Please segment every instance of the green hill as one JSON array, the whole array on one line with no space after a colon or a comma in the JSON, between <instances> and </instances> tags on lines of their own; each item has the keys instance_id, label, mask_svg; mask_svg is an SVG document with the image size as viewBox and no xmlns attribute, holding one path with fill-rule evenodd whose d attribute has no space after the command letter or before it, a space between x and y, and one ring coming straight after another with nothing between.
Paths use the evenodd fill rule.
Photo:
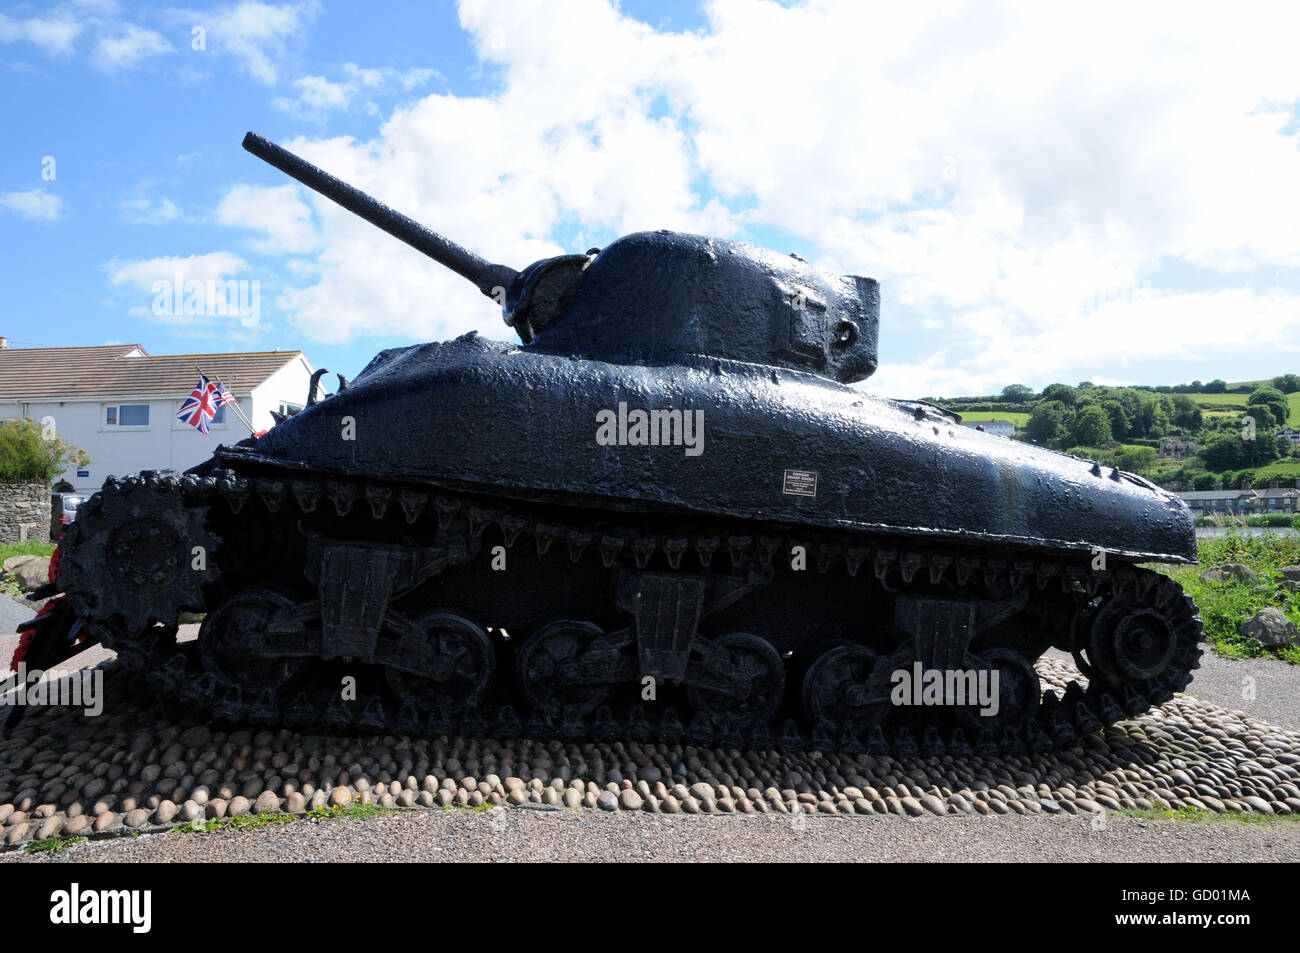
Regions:
<instances>
[{"instance_id":1,"label":"green hill","mask_svg":"<svg viewBox=\"0 0 1300 953\"><path fill-rule=\"evenodd\" d=\"M996 419L1012 421L1018 429L1023 428L1029 419L1030 414L1026 412L1016 412L1008 411L1004 412L988 411L960 411L963 422L978 422Z\"/></svg>"},{"instance_id":2,"label":"green hill","mask_svg":"<svg viewBox=\"0 0 1300 953\"><path fill-rule=\"evenodd\" d=\"M1197 485L1248 479L1258 482L1275 478L1289 482L1300 478L1300 449L1283 439L1273 440L1272 422L1300 430L1300 374L1285 374L1268 380L1228 383L1222 380L1178 386L1150 385L1109 386L1083 382L1077 385L1053 384L1038 392L1020 385L1010 385L997 395L929 399L958 413L970 424L999 418L1013 422L1017 430L1014 438L1131 470L1161 481ZM1260 427L1259 440L1242 440L1241 419L1250 408L1257 408L1270 425ZM1195 441L1198 450L1191 457L1161 458L1158 449L1169 441ZM1272 394L1258 394L1262 387L1272 388Z\"/></svg>"}]
</instances>

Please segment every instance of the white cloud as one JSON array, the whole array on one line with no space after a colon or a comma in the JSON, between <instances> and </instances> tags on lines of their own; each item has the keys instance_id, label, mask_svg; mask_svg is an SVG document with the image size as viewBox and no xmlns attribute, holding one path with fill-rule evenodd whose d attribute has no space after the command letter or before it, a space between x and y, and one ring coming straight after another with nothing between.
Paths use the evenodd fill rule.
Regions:
<instances>
[{"instance_id":1,"label":"white cloud","mask_svg":"<svg viewBox=\"0 0 1300 953\"><path fill-rule=\"evenodd\" d=\"M230 189L219 204L215 218L222 224L261 231L266 234L266 240L256 240L250 243L255 250L268 254L298 254L313 251L320 243L311 218L311 209L300 199L298 187L293 185L270 187L238 185Z\"/></svg>"},{"instance_id":2,"label":"white cloud","mask_svg":"<svg viewBox=\"0 0 1300 953\"><path fill-rule=\"evenodd\" d=\"M119 202L119 211L122 219L132 224L164 224L178 219L181 211L172 200L166 196L145 194L149 190L145 186L135 194Z\"/></svg>"},{"instance_id":3,"label":"white cloud","mask_svg":"<svg viewBox=\"0 0 1300 953\"><path fill-rule=\"evenodd\" d=\"M298 118L322 121L334 110L349 110L360 102L368 114L379 115L379 107L370 97L393 92L407 92L424 85L440 73L430 68L415 68L403 71L388 67L365 69L353 63L345 63L341 69L342 76L338 82L332 81L323 76L304 76L294 81L295 97L277 97L271 101L274 107Z\"/></svg>"},{"instance_id":4,"label":"white cloud","mask_svg":"<svg viewBox=\"0 0 1300 953\"><path fill-rule=\"evenodd\" d=\"M115 305L134 317L166 323L173 332L198 335L219 334L232 343L247 344L250 336L274 327L261 319L261 277L248 277L249 265L234 253L222 251L185 257L162 257L146 260L127 261L111 260L105 266L112 286L122 288L123 293Z\"/></svg>"},{"instance_id":5,"label":"white cloud","mask_svg":"<svg viewBox=\"0 0 1300 953\"><path fill-rule=\"evenodd\" d=\"M0 193L0 207L8 210L21 217L36 221L51 222L59 219L63 211L63 202L60 196L39 189L35 189L27 191Z\"/></svg>"},{"instance_id":6,"label":"white cloud","mask_svg":"<svg viewBox=\"0 0 1300 953\"><path fill-rule=\"evenodd\" d=\"M922 362L885 364L864 388L876 393L940 396L994 394L1008 384L1027 382L1038 388L1049 382L1074 383L1085 378L1100 383L1179 383L1200 376L1193 372L1161 382L1144 379L1136 370L1152 360L1171 358L1181 363L1211 367L1236 358L1252 361L1265 353L1300 365L1300 296L1235 289L1215 293L1137 294L1109 299L1054 326L1028 334L1013 327L993 327L973 350L969 338L937 338L932 355Z\"/></svg>"},{"instance_id":7,"label":"white cloud","mask_svg":"<svg viewBox=\"0 0 1300 953\"><path fill-rule=\"evenodd\" d=\"M115 286L126 285L139 291L152 293L156 281L205 282L219 280L248 271L248 265L242 258L229 252L221 251L206 254L183 257L162 257L146 260L124 261L112 260L107 266L110 282Z\"/></svg>"},{"instance_id":8,"label":"white cloud","mask_svg":"<svg viewBox=\"0 0 1300 953\"><path fill-rule=\"evenodd\" d=\"M277 5L245 0L237 4L204 12L189 13L195 25L204 28L210 49L232 54L247 74L258 81L271 86L278 82L284 61L289 57L289 41L302 33L318 12L319 6L315 1Z\"/></svg>"},{"instance_id":9,"label":"white cloud","mask_svg":"<svg viewBox=\"0 0 1300 953\"><path fill-rule=\"evenodd\" d=\"M1208 321L1271 322L1280 348L1294 329L1292 297L1239 283L1230 269L1276 269L1294 285L1300 278L1300 153L1296 131L1300 76L1293 66L1300 7L1278 3L1219 17L1212 6L1103 4L1078 10L1030 3L959 3L936 9L823 0L791 6L757 0L712 0L706 32L661 33L600 0L578 0L561 8L515 0L465 0L459 14L483 61L501 70L499 88L478 98L435 94L396 109L371 140L331 139L289 144L329 170L494 260L519 266L545 254L586 248L589 233L663 227L728 235L770 226L795 236L823 266L882 280L882 383L903 393L945 393L1086 378L1233 351ZM496 311L469 286L321 199L312 198L320 224L319 280L284 297L305 332L339 341L362 331L430 338L473 328L504 336ZM330 112L366 98L364 79L304 76L281 108Z\"/></svg>"},{"instance_id":10,"label":"white cloud","mask_svg":"<svg viewBox=\"0 0 1300 953\"><path fill-rule=\"evenodd\" d=\"M136 66L146 58L169 52L172 48L170 43L158 32L129 23L122 23L114 26L112 34L101 36L96 44L92 60L97 68L111 72Z\"/></svg>"},{"instance_id":11,"label":"white cloud","mask_svg":"<svg viewBox=\"0 0 1300 953\"><path fill-rule=\"evenodd\" d=\"M305 76L295 81L294 85L298 92L298 102L284 98L278 98L273 102L276 107L289 111L298 104L310 110L326 110L348 106L350 97L348 91L340 84L330 82L323 77Z\"/></svg>"},{"instance_id":12,"label":"white cloud","mask_svg":"<svg viewBox=\"0 0 1300 953\"><path fill-rule=\"evenodd\" d=\"M514 24L499 40L502 52L514 49L522 64L498 95L487 97L430 96L394 112L373 142L337 139L288 143L315 163L489 259L521 267L539 258L591 246L588 230L629 231L663 227L734 235L739 227L725 207L701 199L692 189L695 168L688 134L670 118L649 116L662 57L654 32L598 3L556 19L527 5L502 17L484 11L485 30L501 22ZM509 336L498 310L471 285L324 200L314 198L324 243L317 284L291 290L283 300L306 333L339 342L361 331L426 339L477 329L499 337Z\"/></svg>"},{"instance_id":13,"label":"white cloud","mask_svg":"<svg viewBox=\"0 0 1300 953\"><path fill-rule=\"evenodd\" d=\"M73 51L77 37L85 25L65 13L57 13L52 16L20 18L14 18L0 14L0 42L24 42L33 44L42 50L46 55L65 56Z\"/></svg>"}]
</instances>

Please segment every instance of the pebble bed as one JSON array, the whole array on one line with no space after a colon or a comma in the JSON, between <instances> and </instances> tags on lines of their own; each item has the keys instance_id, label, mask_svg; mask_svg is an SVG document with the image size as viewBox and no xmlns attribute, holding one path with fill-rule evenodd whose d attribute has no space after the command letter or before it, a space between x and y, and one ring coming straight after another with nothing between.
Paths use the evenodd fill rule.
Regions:
<instances>
[{"instance_id":1,"label":"pebble bed","mask_svg":"<svg viewBox=\"0 0 1300 953\"><path fill-rule=\"evenodd\" d=\"M1279 728L1187 696L1052 753L1011 757L921 757L909 759L812 751L789 753L646 743L572 743L480 739L335 736L283 730L255 731L163 717L139 679L124 675L110 661L105 667L105 715L87 719L75 708L32 708L12 733L0 735L0 851L47 838L98 837L159 831L198 821L272 812L303 814L320 807L367 804L410 809L480 808L499 805L561 810L645 811L663 814L760 813L861 815L1082 814L1189 807L1209 812L1300 813L1300 731ZM1037 666L1045 687L1061 691L1077 673L1068 663L1040 658Z\"/></svg>"}]
</instances>

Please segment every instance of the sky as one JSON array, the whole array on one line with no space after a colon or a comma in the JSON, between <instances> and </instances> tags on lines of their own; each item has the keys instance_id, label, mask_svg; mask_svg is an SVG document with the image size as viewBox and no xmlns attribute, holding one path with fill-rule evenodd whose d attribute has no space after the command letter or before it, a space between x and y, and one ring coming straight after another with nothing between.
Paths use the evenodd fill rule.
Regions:
<instances>
[{"instance_id":1,"label":"sky","mask_svg":"<svg viewBox=\"0 0 1300 953\"><path fill-rule=\"evenodd\" d=\"M666 228L754 242L881 283L880 369L863 388L895 397L989 394L1013 383L1177 383L1198 379L1252 380L1300 369L1300 4L1271 4L1047 3L716 0L660 3L605 0L239 3L199 7L72 0L61 3L0 3L0 313L11 347L140 343L152 354L302 348L313 365L354 376L376 351L473 331L514 341L495 305L462 279L295 183L239 148L245 130L255 130L488 258L519 268L537 259L603 245L628 232Z\"/></svg>"}]
</instances>

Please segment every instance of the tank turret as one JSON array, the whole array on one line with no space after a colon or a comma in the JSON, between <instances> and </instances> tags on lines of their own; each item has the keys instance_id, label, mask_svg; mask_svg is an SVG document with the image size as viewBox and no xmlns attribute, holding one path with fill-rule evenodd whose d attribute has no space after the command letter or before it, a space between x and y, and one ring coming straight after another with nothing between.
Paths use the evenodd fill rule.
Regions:
<instances>
[{"instance_id":1,"label":"tank turret","mask_svg":"<svg viewBox=\"0 0 1300 953\"><path fill-rule=\"evenodd\" d=\"M814 268L797 255L785 256L750 244L662 230L627 235L603 249L539 260L520 271L491 263L251 131L246 134L244 148L466 278L502 306L505 320L525 342L543 350L583 353L620 362L661 363L710 357L810 371L845 384L865 379L876 370L880 290L873 278L833 276Z\"/></svg>"},{"instance_id":2,"label":"tank turret","mask_svg":"<svg viewBox=\"0 0 1300 953\"><path fill-rule=\"evenodd\" d=\"M539 314L524 306L514 316L532 326L534 344L541 349L597 355L620 362L669 363L711 357L804 370L847 384L867 378L876 370L879 290L873 278L831 276L793 255L782 255L747 243L665 231L626 235L578 264L568 256L549 267L566 269L570 277L554 305Z\"/></svg>"}]
</instances>

